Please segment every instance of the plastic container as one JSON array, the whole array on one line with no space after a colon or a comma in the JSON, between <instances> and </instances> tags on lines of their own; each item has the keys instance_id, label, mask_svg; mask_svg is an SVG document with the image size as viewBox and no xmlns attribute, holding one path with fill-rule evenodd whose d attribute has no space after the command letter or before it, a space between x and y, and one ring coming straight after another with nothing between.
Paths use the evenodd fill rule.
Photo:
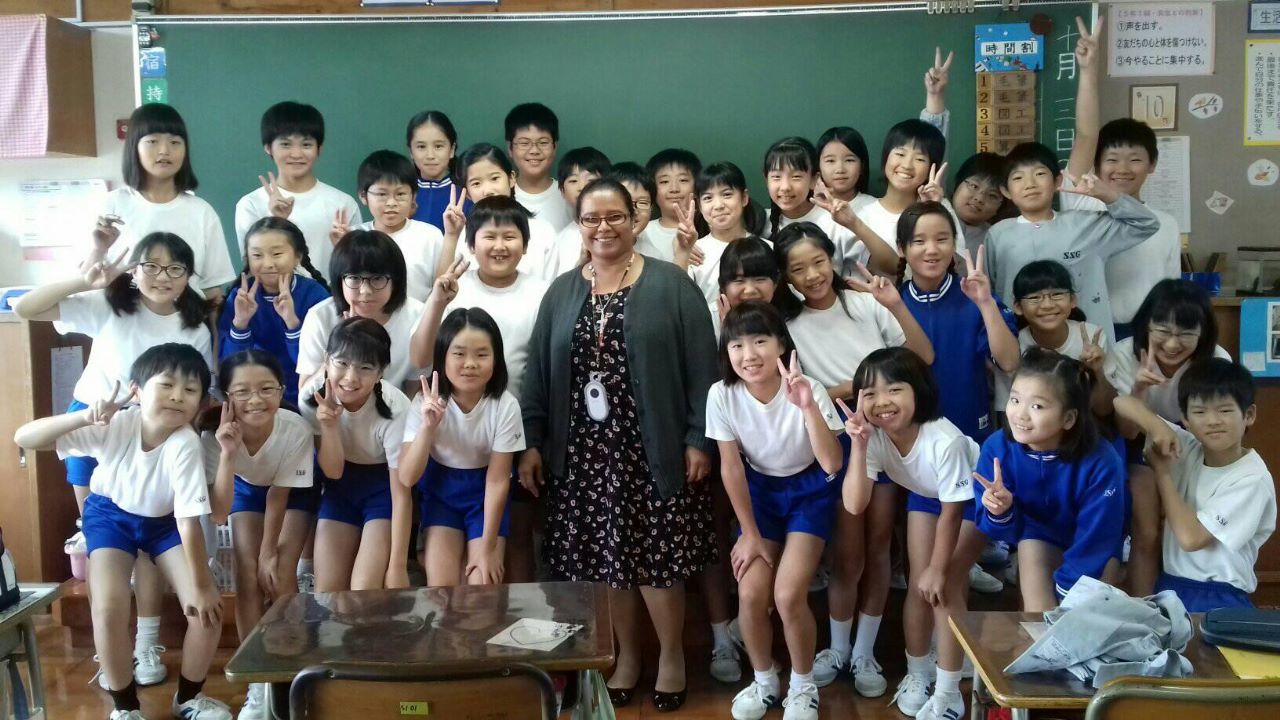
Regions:
<instances>
[{"instance_id":1,"label":"plastic container","mask_svg":"<svg viewBox=\"0 0 1280 720\"><path fill-rule=\"evenodd\" d=\"M64 552L69 556L73 578L84 582L87 578L87 547L82 534L78 532L64 543Z\"/></svg>"}]
</instances>

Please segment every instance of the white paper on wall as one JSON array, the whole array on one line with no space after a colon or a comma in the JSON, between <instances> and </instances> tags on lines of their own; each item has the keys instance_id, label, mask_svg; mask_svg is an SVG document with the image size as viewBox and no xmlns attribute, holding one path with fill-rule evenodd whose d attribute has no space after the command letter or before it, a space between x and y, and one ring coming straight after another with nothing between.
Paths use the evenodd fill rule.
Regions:
<instances>
[{"instance_id":1,"label":"white paper on wall","mask_svg":"<svg viewBox=\"0 0 1280 720\"><path fill-rule=\"evenodd\" d=\"M1162 136L1157 138L1158 161L1155 170L1148 178L1142 188L1142 199L1152 207L1167 212L1177 220L1180 234L1191 232L1190 209L1190 136Z\"/></svg>"},{"instance_id":2,"label":"white paper on wall","mask_svg":"<svg viewBox=\"0 0 1280 720\"><path fill-rule=\"evenodd\" d=\"M1109 14L1107 32L1109 38L1109 76L1164 76L1209 75L1213 73L1214 49L1214 12L1212 2L1112 5Z\"/></svg>"}]
</instances>

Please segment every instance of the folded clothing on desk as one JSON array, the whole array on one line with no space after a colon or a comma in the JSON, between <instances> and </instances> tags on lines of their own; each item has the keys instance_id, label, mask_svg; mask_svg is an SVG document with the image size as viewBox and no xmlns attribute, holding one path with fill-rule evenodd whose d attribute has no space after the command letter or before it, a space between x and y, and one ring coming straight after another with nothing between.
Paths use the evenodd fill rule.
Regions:
<instances>
[{"instance_id":1,"label":"folded clothing on desk","mask_svg":"<svg viewBox=\"0 0 1280 720\"><path fill-rule=\"evenodd\" d=\"M1060 606L1044 614L1048 629L1019 657L1004 670L1009 674L1064 669L1080 680L1099 688L1117 676L1183 677L1192 674L1192 664L1181 654L1193 635L1192 623L1184 605L1173 592L1166 591L1144 599L1130 597L1121 590L1088 577L1082 577L1066 596Z\"/></svg>"}]
</instances>

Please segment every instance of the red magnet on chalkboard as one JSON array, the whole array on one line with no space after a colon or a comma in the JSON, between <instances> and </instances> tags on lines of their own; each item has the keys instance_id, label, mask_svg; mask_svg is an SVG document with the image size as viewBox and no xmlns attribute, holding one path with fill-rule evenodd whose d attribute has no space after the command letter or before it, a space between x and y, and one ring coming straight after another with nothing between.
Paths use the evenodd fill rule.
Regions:
<instances>
[{"instance_id":1,"label":"red magnet on chalkboard","mask_svg":"<svg viewBox=\"0 0 1280 720\"><path fill-rule=\"evenodd\" d=\"M1053 28L1053 22L1050 17L1042 13L1033 16L1029 23L1031 30L1035 33L1044 37L1048 37L1051 33Z\"/></svg>"},{"instance_id":2,"label":"red magnet on chalkboard","mask_svg":"<svg viewBox=\"0 0 1280 720\"><path fill-rule=\"evenodd\" d=\"M116 135L119 140L126 140L129 122L128 119L116 119Z\"/></svg>"}]
</instances>

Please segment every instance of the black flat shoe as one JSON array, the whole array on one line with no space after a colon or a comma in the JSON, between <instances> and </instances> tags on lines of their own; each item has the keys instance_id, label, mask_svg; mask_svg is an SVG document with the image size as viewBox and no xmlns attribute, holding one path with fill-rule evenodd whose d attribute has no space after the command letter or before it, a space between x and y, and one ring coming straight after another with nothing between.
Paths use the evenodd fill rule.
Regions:
<instances>
[{"instance_id":1,"label":"black flat shoe","mask_svg":"<svg viewBox=\"0 0 1280 720\"><path fill-rule=\"evenodd\" d=\"M608 694L612 705L616 708L628 706L634 697L635 686L628 688L621 688L607 687Z\"/></svg>"},{"instance_id":2,"label":"black flat shoe","mask_svg":"<svg viewBox=\"0 0 1280 720\"><path fill-rule=\"evenodd\" d=\"M681 708L684 704L687 698L687 688L676 692L663 692L655 690L653 694L653 703L656 710L660 712L672 712Z\"/></svg>"}]
</instances>

